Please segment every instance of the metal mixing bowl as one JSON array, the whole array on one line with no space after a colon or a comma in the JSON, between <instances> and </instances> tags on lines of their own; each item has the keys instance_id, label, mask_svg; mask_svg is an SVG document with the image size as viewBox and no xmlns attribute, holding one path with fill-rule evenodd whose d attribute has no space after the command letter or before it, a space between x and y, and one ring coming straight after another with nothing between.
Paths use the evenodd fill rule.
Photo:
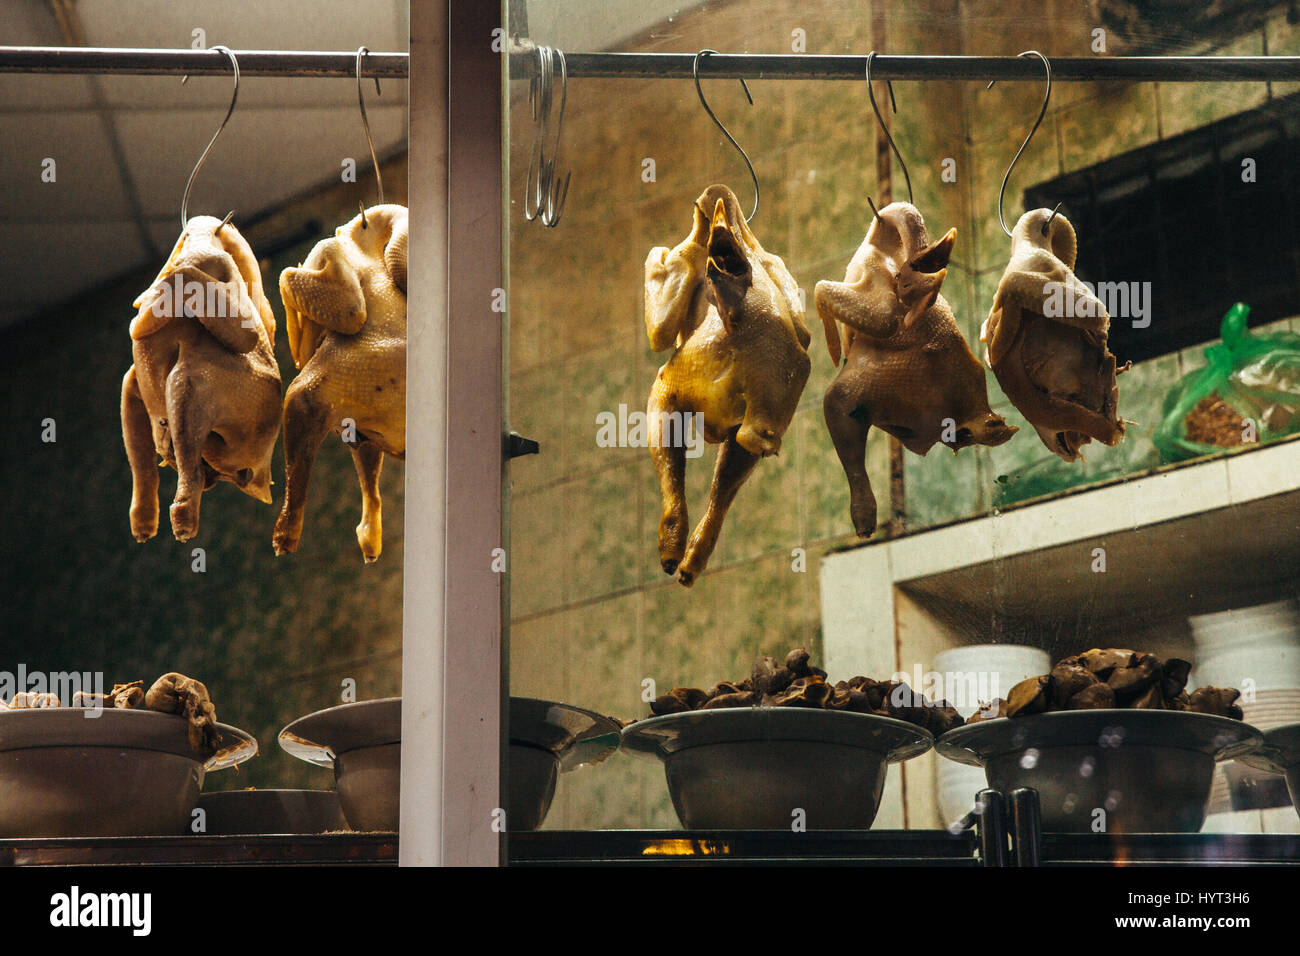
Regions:
<instances>
[{"instance_id":1,"label":"metal mixing bowl","mask_svg":"<svg viewBox=\"0 0 1300 956\"><path fill-rule=\"evenodd\" d=\"M219 723L223 749L205 762L189 749L187 723L183 717L144 710L106 709L93 718L81 707L0 711L0 838L187 835L205 773L245 761L258 753L255 739L237 728Z\"/></svg>"},{"instance_id":2,"label":"metal mixing bowl","mask_svg":"<svg viewBox=\"0 0 1300 956\"><path fill-rule=\"evenodd\" d=\"M619 726L608 718L588 710L548 700L512 697L510 701L509 793L507 827L510 832L536 830L545 819L555 792L558 774L574 771L582 766L601 762L617 751L620 743Z\"/></svg>"},{"instance_id":3,"label":"metal mixing bowl","mask_svg":"<svg viewBox=\"0 0 1300 956\"><path fill-rule=\"evenodd\" d=\"M288 725L278 736L282 748L303 760L334 769L339 800L348 823L353 829L397 831L399 822L401 697L339 705L301 718ZM511 697L509 769L510 779L506 826L511 831L536 829L542 822L553 798L557 775L606 758L618 748L618 727L613 721L592 712L550 701Z\"/></svg>"},{"instance_id":4,"label":"metal mixing bowl","mask_svg":"<svg viewBox=\"0 0 1300 956\"><path fill-rule=\"evenodd\" d=\"M1254 752L1240 757L1238 761L1255 768L1284 775L1293 806L1300 814L1300 723L1278 727L1264 733L1262 745Z\"/></svg>"},{"instance_id":5,"label":"metal mixing bowl","mask_svg":"<svg viewBox=\"0 0 1300 956\"><path fill-rule=\"evenodd\" d=\"M339 801L348 825L358 831L397 831L399 819L401 714L401 697L394 697L339 705L302 717L285 727L279 734L279 743L288 753L312 763L333 769Z\"/></svg>"},{"instance_id":6,"label":"metal mixing bowl","mask_svg":"<svg viewBox=\"0 0 1300 956\"><path fill-rule=\"evenodd\" d=\"M679 819L687 829L789 829L800 823L808 829L869 829L877 812L889 763L902 761L930 750L934 739L928 731L906 722L877 715L799 708L756 707L694 711L651 718L631 725L623 730L623 747L630 753L659 760L664 764L668 788Z\"/></svg>"},{"instance_id":7,"label":"metal mixing bowl","mask_svg":"<svg viewBox=\"0 0 1300 956\"><path fill-rule=\"evenodd\" d=\"M1199 831L1205 819L1215 763L1254 750L1262 742L1260 732L1238 720L1196 713L1158 710L1106 709L1056 712L983 721L957 728L941 736L935 747L942 756L962 763L984 767L989 787L1006 793L1026 786L1039 792L1044 832L1154 833Z\"/></svg>"}]
</instances>

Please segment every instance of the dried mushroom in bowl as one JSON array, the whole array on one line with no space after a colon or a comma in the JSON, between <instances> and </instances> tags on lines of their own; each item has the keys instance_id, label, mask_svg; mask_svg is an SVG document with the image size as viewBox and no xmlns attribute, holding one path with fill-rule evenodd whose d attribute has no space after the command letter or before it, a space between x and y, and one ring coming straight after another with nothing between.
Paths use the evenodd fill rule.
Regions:
<instances>
[{"instance_id":1,"label":"dried mushroom in bowl","mask_svg":"<svg viewBox=\"0 0 1300 956\"><path fill-rule=\"evenodd\" d=\"M966 721L970 723L1001 717L1015 717L1055 711L1117 708L1185 711L1241 719L1243 715L1236 702L1241 692L1230 688L1202 687L1189 694L1185 689L1192 664L1177 658L1159 659L1156 655L1118 648L1095 648L1059 661L1049 674L1029 678L1012 686L1006 699L999 698L983 706Z\"/></svg>"},{"instance_id":2,"label":"dried mushroom in bowl","mask_svg":"<svg viewBox=\"0 0 1300 956\"><path fill-rule=\"evenodd\" d=\"M963 718L945 701L932 702L903 682L879 681L860 676L830 684L825 670L811 664L809 651L798 647L788 653L782 663L767 654L757 657L748 677L738 681L722 681L707 690L679 686L651 702L652 716L661 716L689 711L747 707L793 707L844 711L890 717L906 721L938 735L963 724Z\"/></svg>"},{"instance_id":3,"label":"dried mushroom in bowl","mask_svg":"<svg viewBox=\"0 0 1300 956\"><path fill-rule=\"evenodd\" d=\"M142 703L145 709L161 713L175 714L186 718L190 748L197 754L208 755L216 753L222 738L217 729L217 716L206 686L201 682L172 671L162 676L146 691L141 680L115 685L111 691L104 693L77 691L68 706L91 709L138 709ZM65 707L56 694L24 691L15 694L7 704L0 700L0 709L11 710Z\"/></svg>"}]
</instances>

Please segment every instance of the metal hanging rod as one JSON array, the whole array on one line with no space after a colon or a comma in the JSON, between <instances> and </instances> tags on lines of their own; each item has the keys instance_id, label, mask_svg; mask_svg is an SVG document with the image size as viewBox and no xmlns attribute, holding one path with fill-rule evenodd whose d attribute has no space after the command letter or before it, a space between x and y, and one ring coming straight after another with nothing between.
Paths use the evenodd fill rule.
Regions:
<instances>
[{"instance_id":1,"label":"metal hanging rod","mask_svg":"<svg viewBox=\"0 0 1300 956\"><path fill-rule=\"evenodd\" d=\"M1173 82L1300 80L1300 57L1283 56L1214 57L1210 56L1126 57L1095 56L1051 58L1053 81L1150 81ZM876 55L872 67L872 79L893 80L1042 81L1042 63L1013 56ZM715 78L818 80L862 80L867 55L715 54L700 62L700 75ZM694 54L636 53L565 53L569 78L692 78ZM512 54L511 77L526 78L535 70L535 54L521 52Z\"/></svg>"},{"instance_id":2,"label":"metal hanging rod","mask_svg":"<svg viewBox=\"0 0 1300 956\"><path fill-rule=\"evenodd\" d=\"M22 47L0 46L0 73L122 74L129 75L231 75L230 59L218 50L130 49L74 47ZM357 52L291 51L235 51L241 76L312 77L334 77L355 79L357 75ZM408 53L403 52L368 52L359 72L362 78L403 79L409 75Z\"/></svg>"},{"instance_id":3,"label":"metal hanging rod","mask_svg":"<svg viewBox=\"0 0 1300 956\"><path fill-rule=\"evenodd\" d=\"M1221 57L1203 56L1138 57L1092 56L1051 58L1054 81L1250 82L1300 80L1300 56ZM0 73L164 75L229 75L229 60L218 50L135 49L71 47L0 47ZM873 78L883 80L1041 81L1041 65L1013 56L877 55L872 66ZM860 80L864 73L867 55L717 54L702 60L699 74L710 78ZM694 53L565 53L569 78L693 78ZM338 52L300 51L235 51L243 76L316 77L355 78L356 51ZM407 52L378 52L366 55L362 77L406 79L410 72ZM529 43L522 48L516 43L511 54L511 77L528 78L536 71L536 57Z\"/></svg>"}]
</instances>

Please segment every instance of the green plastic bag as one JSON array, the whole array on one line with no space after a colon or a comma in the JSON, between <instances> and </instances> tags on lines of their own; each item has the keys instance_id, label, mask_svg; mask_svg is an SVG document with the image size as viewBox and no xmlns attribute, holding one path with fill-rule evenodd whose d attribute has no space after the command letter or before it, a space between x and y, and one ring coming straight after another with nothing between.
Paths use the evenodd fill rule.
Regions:
<instances>
[{"instance_id":1,"label":"green plastic bag","mask_svg":"<svg viewBox=\"0 0 1300 956\"><path fill-rule=\"evenodd\" d=\"M1166 463L1219 453L1229 448L1267 442L1300 431L1300 335L1284 331L1257 336L1246 327L1250 308L1239 302L1226 313L1221 324L1221 341L1206 348L1207 366L1187 376L1165 399L1161 423L1152 440Z\"/></svg>"}]
</instances>

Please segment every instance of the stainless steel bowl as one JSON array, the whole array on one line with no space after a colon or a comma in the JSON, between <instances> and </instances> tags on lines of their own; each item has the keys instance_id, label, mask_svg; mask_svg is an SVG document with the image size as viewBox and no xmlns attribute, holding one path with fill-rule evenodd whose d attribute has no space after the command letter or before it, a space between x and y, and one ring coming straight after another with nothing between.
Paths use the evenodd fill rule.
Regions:
<instances>
[{"instance_id":1,"label":"stainless steel bowl","mask_svg":"<svg viewBox=\"0 0 1300 956\"><path fill-rule=\"evenodd\" d=\"M508 831L535 831L544 821L553 799L560 767L559 757L549 750L526 745L511 743L509 750L509 796L506 822Z\"/></svg>"},{"instance_id":2,"label":"stainless steel bowl","mask_svg":"<svg viewBox=\"0 0 1300 956\"><path fill-rule=\"evenodd\" d=\"M313 834L347 829L337 792L325 790L252 789L202 793L198 799L198 807L204 811L206 832L212 835L272 834Z\"/></svg>"},{"instance_id":3,"label":"stainless steel bowl","mask_svg":"<svg viewBox=\"0 0 1300 956\"><path fill-rule=\"evenodd\" d=\"M218 724L224 749L205 762L190 751L185 718L143 710L113 709L100 711L96 718L80 707L0 711L0 838L187 835L205 773L238 764L257 754L256 740L230 725Z\"/></svg>"},{"instance_id":4,"label":"stainless steel bowl","mask_svg":"<svg viewBox=\"0 0 1300 956\"><path fill-rule=\"evenodd\" d=\"M623 747L630 753L662 761L669 791L680 822L688 829L790 829L800 824L809 829L868 829L879 807L888 764L915 757L931 748L933 735L915 725L884 716L812 709L759 707L695 711L652 718L631 725L623 730Z\"/></svg>"},{"instance_id":5,"label":"stainless steel bowl","mask_svg":"<svg viewBox=\"0 0 1300 956\"><path fill-rule=\"evenodd\" d=\"M298 719L282 730L278 738L282 748L294 756L334 770L339 800L348 823L353 829L397 831L399 823L401 697L339 705ZM557 775L606 758L618 748L618 727L613 721L592 712L550 701L511 697L510 726L510 781L506 823L508 831L533 830L543 821L553 798Z\"/></svg>"},{"instance_id":6,"label":"stainless steel bowl","mask_svg":"<svg viewBox=\"0 0 1300 956\"><path fill-rule=\"evenodd\" d=\"M314 764L333 768L339 801L348 825L358 831L397 831L399 821L401 712L401 697L395 697L339 705L302 717L285 727L279 734L279 743L288 753Z\"/></svg>"},{"instance_id":7,"label":"stainless steel bowl","mask_svg":"<svg viewBox=\"0 0 1300 956\"><path fill-rule=\"evenodd\" d=\"M620 745L619 726L611 719L590 711L549 700L514 697L510 700L509 794L506 830L514 832L535 830L544 822L554 795L558 775L606 760Z\"/></svg>"},{"instance_id":8,"label":"stainless steel bowl","mask_svg":"<svg viewBox=\"0 0 1300 956\"><path fill-rule=\"evenodd\" d=\"M988 720L957 728L941 736L935 746L941 755L957 762L984 767L989 787L1005 792L1028 786L1039 792L1043 830L1050 832L1154 833L1199 831L1205 819L1215 763L1251 751L1260 745L1261 733L1238 720L1195 713L1152 710L1106 709L1054 712L1023 717Z\"/></svg>"},{"instance_id":9,"label":"stainless steel bowl","mask_svg":"<svg viewBox=\"0 0 1300 956\"><path fill-rule=\"evenodd\" d=\"M1238 758L1240 762L1257 769L1284 775L1293 806L1300 815L1300 723L1278 727L1264 733L1262 745L1254 752Z\"/></svg>"}]
</instances>

